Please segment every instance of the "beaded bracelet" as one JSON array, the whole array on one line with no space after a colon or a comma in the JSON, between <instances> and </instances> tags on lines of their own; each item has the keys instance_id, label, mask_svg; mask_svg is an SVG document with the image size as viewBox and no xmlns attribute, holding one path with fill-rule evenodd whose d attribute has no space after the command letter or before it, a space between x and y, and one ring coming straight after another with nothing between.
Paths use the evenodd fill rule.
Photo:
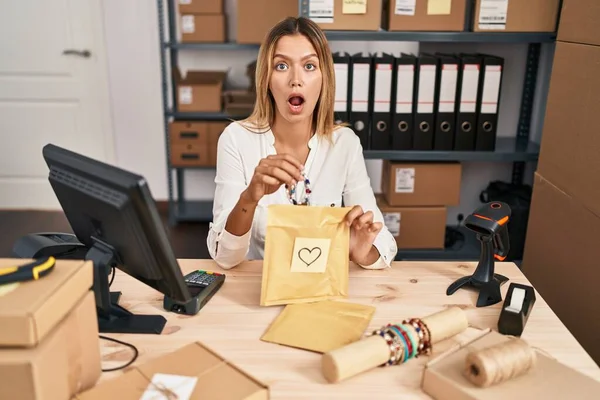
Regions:
<instances>
[{"instance_id":1,"label":"beaded bracelet","mask_svg":"<svg viewBox=\"0 0 600 400\"><path fill-rule=\"evenodd\" d=\"M307 177L304 171L301 172L303 178L304 186L304 200L300 203L295 199L296 189L296 185L291 186L288 191L288 198L291 204L296 205L310 205L310 196L311 192L310 185L310 181ZM286 189L289 187L286 185Z\"/></svg>"},{"instance_id":2,"label":"beaded bracelet","mask_svg":"<svg viewBox=\"0 0 600 400\"><path fill-rule=\"evenodd\" d=\"M387 330L383 329L379 329L372 332L372 335L377 335L382 337L386 342L386 343L390 349L390 356L387 362L381 366L388 366L393 365L398 363L398 361L402 355L402 348L396 340L391 336Z\"/></svg>"}]
</instances>

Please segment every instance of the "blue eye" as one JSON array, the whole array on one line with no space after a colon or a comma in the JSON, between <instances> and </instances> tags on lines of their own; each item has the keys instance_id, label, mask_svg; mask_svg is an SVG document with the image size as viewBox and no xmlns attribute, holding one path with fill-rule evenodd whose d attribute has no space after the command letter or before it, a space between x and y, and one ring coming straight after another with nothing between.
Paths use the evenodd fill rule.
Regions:
<instances>
[{"instance_id":1,"label":"blue eye","mask_svg":"<svg viewBox=\"0 0 600 400\"><path fill-rule=\"evenodd\" d=\"M316 69L316 66L314 64L310 63L305 66L310 70L312 70Z\"/></svg>"},{"instance_id":2,"label":"blue eye","mask_svg":"<svg viewBox=\"0 0 600 400\"><path fill-rule=\"evenodd\" d=\"M280 70L280 71L285 69L286 67L287 69L287 65L283 63L279 63L277 64L276 64L275 68L276 70Z\"/></svg>"}]
</instances>

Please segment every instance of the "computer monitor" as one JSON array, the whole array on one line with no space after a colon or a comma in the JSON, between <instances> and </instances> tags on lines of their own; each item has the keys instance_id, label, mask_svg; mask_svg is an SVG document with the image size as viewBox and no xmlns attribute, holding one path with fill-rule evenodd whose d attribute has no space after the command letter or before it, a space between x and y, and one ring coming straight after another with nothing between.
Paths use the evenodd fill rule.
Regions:
<instances>
[{"instance_id":1,"label":"computer monitor","mask_svg":"<svg viewBox=\"0 0 600 400\"><path fill-rule=\"evenodd\" d=\"M49 181L76 237L88 249L85 258L94 262L94 286L100 331L115 333L161 333L167 319L160 315L135 315L117 304L120 293L109 293L109 276L112 268L118 268L129 275L175 300L183 302L190 300L190 293L167 236L165 228L161 220L147 182L144 177L98 161L49 143L43 149L43 156L49 168Z\"/></svg>"}]
</instances>

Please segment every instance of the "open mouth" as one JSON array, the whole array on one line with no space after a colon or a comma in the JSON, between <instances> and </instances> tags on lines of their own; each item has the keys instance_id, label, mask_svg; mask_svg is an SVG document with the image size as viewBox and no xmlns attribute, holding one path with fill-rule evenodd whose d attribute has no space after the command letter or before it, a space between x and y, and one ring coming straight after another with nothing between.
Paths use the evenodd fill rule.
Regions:
<instances>
[{"instance_id":1,"label":"open mouth","mask_svg":"<svg viewBox=\"0 0 600 400\"><path fill-rule=\"evenodd\" d=\"M288 99L289 106L292 113L299 113L302 111L303 105L305 101L303 96L299 94L292 94Z\"/></svg>"}]
</instances>

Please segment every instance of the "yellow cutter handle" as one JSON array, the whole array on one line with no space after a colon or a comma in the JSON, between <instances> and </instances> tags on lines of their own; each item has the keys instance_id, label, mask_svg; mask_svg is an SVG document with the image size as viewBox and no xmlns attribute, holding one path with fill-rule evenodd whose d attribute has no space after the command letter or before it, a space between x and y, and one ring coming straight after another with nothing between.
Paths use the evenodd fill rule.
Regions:
<instances>
[{"instance_id":1,"label":"yellow cutter handle","mask_svg":"<svg viewBox=\"0 0 600 400\"><path fill-rule=\"evenodd\" d=\"M55 265L56 261L54 257L48 257L33 261L33 262L19 266L13 266L0 268L0 284L4 284L38 279L50 273Z\"/></svg>"}]
</instances>

